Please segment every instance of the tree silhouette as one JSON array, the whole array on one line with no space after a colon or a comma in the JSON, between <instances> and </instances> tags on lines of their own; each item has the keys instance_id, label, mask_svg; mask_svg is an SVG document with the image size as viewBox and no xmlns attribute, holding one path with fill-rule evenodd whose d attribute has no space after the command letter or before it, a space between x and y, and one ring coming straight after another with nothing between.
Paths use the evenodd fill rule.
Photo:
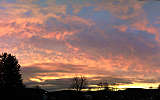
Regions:
<instances>
[{"instance_id":1,"label":"tree silhouette","mask_svg":"<svg viewBox=\"0 0 160 100\"><path fill-rule=\"evenodd\" d=\"M160 89L160 83L157 88Z\"/></svg>"},{"instance_id":2,"label":"tree silhouette","mask_svg":"<svg viewBox=\"0 0 160 100\"><path fill-rule=\"evenodd\" d=\"M18 61L15 56L10 55L12 54L2 53L0 56L0 88L19 88L24 87L22 80L21 74L20 71L20 67L21 67L18 63Z\"/></svg>"},{"instance_id":3,"label":"tree silhouette","mask_svg":"<svg viewBox=\"0 0 160 100\"><path fill-rule=\"evenodd\" d=\"M100 88L100 89L109 90L109 84L106 80L106 82L101 82L97 84Z\"/></svg>"},{"instance_id":4,"label":"tree silhouette","mask_svg":"<svg viewBox=\"0 0 160 100\"><path fill-rule=\"evenodd\" d=\"M75 77L73 78L71 88L75 89L77 92L82 90L83 89L87 87L87 81L86 77L82 76L80 77Z\"/></svg>"},{"instance_id":5,"label":"tree silhouette","mask_svg":"<svg viewBox=\"0 0 160 100\"><path fill-rule=\"evenodd\" d=\"M40 89L42 88L38 85L32 87L36 89Z\"/></svg>"}]
</instances>

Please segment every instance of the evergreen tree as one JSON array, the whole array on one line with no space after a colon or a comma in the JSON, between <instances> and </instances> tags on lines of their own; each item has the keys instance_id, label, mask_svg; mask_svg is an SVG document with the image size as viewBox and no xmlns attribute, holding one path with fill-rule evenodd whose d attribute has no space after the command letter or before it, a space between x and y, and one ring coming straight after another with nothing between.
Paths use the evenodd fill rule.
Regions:
<instances>
[{"instance_id":1,"label":"evergreen tree","mask_svg":"<svg viewBox=\"0 0 160 100\"><path fill-rule=\"evenodd\" d=\"M19 88L24 87L22 80L21 74L20 71L20 67L21 67L18 63L18 61L15 56L10 55L12 54L2 53L0 56L0 88Z\"/></svg>"}]
</instances>

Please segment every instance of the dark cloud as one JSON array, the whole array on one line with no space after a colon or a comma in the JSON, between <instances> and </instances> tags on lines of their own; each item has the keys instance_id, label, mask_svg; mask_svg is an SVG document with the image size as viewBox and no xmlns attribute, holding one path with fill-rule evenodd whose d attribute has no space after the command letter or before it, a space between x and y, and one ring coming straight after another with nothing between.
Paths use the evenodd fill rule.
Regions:
<instances>
[{"instance_id":1,"label":"dark cloud","mask_svg":"<svg viewBox=\"0 0 160 100\"><path fill-rule=\"evenodd\" d=\"M43 69L39 67L35 66L33 67L23 67L22 69L23 73L29 74L32 73L40 73L51 72L51 70Z\"/></svg>"},{"instance_id":2,"label":"dark cloud","mask_svg":"<svg viewBox=\"0 0 160 100\"><path fill-rule=\"evenodd\" d=\"M30 37L29 43L33 43L31 44L35 46L33 47L40 48L47 49L61 51L62 52L67 49L67 48L64 41L59 41L54 38L53 39L49 39L38 37L32 37L31 39Z\"/></svg>"},{"instance_id":3,"label":"dark cloud","mask_svg":"<svg viewBox=\"0 0 160 100\"><path fill-rule=\"evenodd\" d=\"M46 81L41 83L37 82L29 82L25 83L26 85L30 87L38 85L43 87L41 88L44 88L50 91L54 91L62 89L67 89L71 88L72 78L66 78L64 79L54 79L46 80Z\"/></svg>"},{"instance_id":4,"label":"dark cloud","mask_svg":"<svg viewBox=\"0 0 160 100\"><path fill-rule=\"evenodd\" d=\"M21 69L23 76L24 82L29 81L30 81L30 78L38 75L41 73L47 73L52 72L52 71L44 69L43 69L39 67L33 66L35 67L24 67Z\"/></svg>"},{"instance_id":5,"label":"dark cloud","mask_svg":"<svg viewBox=\"0 0 160 100\"><path fill-rule=\"evenodd\" d=\"M59 63L37 63L35 64L34 64L30 66L25 66L24 68L24 72L27 71L32 71L36 70L34 71L41 72L41 71L44 72L42 71L46 72L50 72L56 70L54 69L55 67L57 71L57 69L65 70L63 71L68 70L70 70L66 72L72 71L75 72L73 71L81 70L86 67L88 66L86 65L75 65L71 64ZM49 67L48 71L47 69L44 68L47 67L45 68ZM34 69L34 70L30 70L30 69Z\"/></svg>"},{"instance_id":6,"label":"dark cloud","mask_svg":"<svg viewBox=\"0 0 160 100\"><path fill-rule=\"evenodd\" d=\"M96 84L100 82L106 82L111 85L113 85L118 84L116 85L121 84L133 84L132 79L126 78L120 78L116 77L118 78L114 77L92 77L94 78L90 78L90 80L91 84ZM94 82L95 82L96 83L94 83Z\"/></svg>"},{"instance_id":7,"label":"dark cloud","mask_svg":"<svg viewBox=\"0 0 160 100\"><path fill-rule=\"evenodd\" d=\"M144 83L155 83L160 82L160 80L156 79L141 79L137 80L137 82Z\"/></svg>"},{"instance_id":8,"label":"dark cloud","mask_svg":"<svg viewBox=\"0 0 160 100\"><path fill-rule=\"evenodd\" d=\"M38 76L44 76L51 75L57 77L59 76L58 73L73 73L71 74L77 73L81 73L83 72L83 68L87 67L84 65L74 65L70 64L56 63L39 63L38 65L38 63L30 66L26 66L22 68L23 77L25 81L29 81L30 78Z\"/></svg>"},{"instance_id":9,"label":"dark cloud","mask_svg":"<svg viewBox=\"0 0 160 100\"><path fill-rule=\"evenodd\" d=\"M157 78L153 78L145 79L147 78L141 79L136 80L136 82L145 83L159 83L160 82L160 78L158 76Z\"/></svg>"}]
</instances>

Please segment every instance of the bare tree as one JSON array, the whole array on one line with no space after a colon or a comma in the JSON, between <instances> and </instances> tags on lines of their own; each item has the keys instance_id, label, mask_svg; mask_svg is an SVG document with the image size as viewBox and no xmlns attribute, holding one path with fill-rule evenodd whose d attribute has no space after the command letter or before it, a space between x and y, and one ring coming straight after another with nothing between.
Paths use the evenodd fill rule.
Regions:
<instances>
[{"instance_id":1,"label":"bare tree","mask_svg":"<svg viewBox=\"0 0 160 100\"><path fill-rule=\"evenodd\" d=\"M101 89L109 90L109 85L107 81L105 82L101 82L98 84L97 84L100 88Z\"/></svg>"},{"instance_id":2,"label":"bare tree","mask_svg":"<svg viewBox=\"0 0 160 100\"><path fill-rule=\"evenodd\" d=\"M87 88L87 78L83 76L79 77L74 77L72 81L71 88L75 89L77 92L82 90L83 89Z\"/></svg>"}]
</instances>

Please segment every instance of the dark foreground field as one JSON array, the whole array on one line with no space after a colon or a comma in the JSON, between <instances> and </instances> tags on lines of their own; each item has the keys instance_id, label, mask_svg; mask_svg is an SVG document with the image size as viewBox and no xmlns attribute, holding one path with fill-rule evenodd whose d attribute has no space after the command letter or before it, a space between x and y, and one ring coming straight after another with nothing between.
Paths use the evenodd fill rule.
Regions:
<instances>
[{"instance_id":1,"label":"dark foreground field","mask_svg":"<svg viewBox=\"0 0 160 100\"><path fill-rule=\"evenodd\" d=\"M44 100L45 96L46 94L47 96L47 92L46 91L41 89L27 88L13 88L5 89L7 88L3 89L0 89L0 100Z\"/></svg>"},{"instance_id":2,"label":"dark foreground field","mask_svg":"<svg viewBox=\"0 0 160 100\"><path fill-rule=\"evenodd\" d=\"M6 89L0 90L0 100L160 100L160 89L129 89L122 91L108 91L104 90L98 91L94 91L78 92L70 90L56 91L52 92L48 92L44 90L40 89L26 88L22 88L24 89Z\"/></svg>"},{"instance_id":3,"label":"dark foreground field","mask_svg":"<svg viewBox=\"0 0 160 100\"><path fill-rule=\"evenodd\" d=\"M74 91L69 91L65 90L67 91L50 92L48 94L48 100L160 100L160 90L156 89L126 89L128 90L120 91L96 91L80 92L78 93Z\"/></svg>"}]
</instances>

